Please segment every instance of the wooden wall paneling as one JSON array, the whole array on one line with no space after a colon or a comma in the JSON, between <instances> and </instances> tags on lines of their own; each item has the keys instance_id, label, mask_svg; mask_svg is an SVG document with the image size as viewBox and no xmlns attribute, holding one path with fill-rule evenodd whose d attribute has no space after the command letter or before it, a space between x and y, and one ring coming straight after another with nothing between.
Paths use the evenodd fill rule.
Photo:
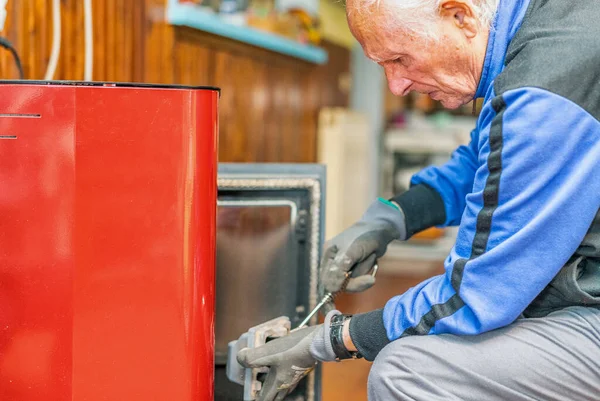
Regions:
<instances>
[{"instance_id":1,"label":"wooden wall paneling","mask_svg":"<svg viewBox=\"0 0 600 401\"><path fill-rule=\"evenodd\" d=\"M283 66L278 66L277 71L276 80L274 84L276 88L273 99L274 103L270 112L274 114L277 130L277 137L272 138L276 143L278 150L277 158L273 161L280 162L284 160L295 163L295 159L290 155L294 150L287 147L295 145L289 140L293 129L293 123L291 119L292 112L289 97L290 82L294 79L290 77L291 71Z\"/></svg>"},{"instance_id":2,"label":"wooden wall paneling","mask_svg":"<svg viewBox=\"0 0 600 401\"><path fill-rule=\"evenodd\" d=\"M220 161L273 162L285 161L292 162L301 158L289 154L298 153L298 148L290 149L283 144L287 135L293 135L298 123L287 111L294 107L291 89L302 87L301 77L294 71L297 63L309 65L294 59L197 31L188 30L190 37L215 51L214 79L209 83L222 88L220 115Z\"/></svg>"},{"instance_id":3,"label":"wooden wall paneling","mask_svg":"<svg viewBox=\"0 0 600 401\"><path fill-rule=\"evenodd\" d=\"M10 40L17 50L20 50L21 41L18 33L20 25L18 17L20 6L14 2L7 2L7 17L3 33L1 34ZM15 66L13 58L9 51L4 49L0 49L0 71L2 78L9 79L14 79L18 78L18 71ZM25 62L22 55L22 62Z\"/></svg>"},{"instance_id":4,"label":"wooden wall paneling","mask_svg":"<svg viewBox=\"0 0 600 401\"><path fill-rule=\"evenodd\" d=\"M164 10L165 7L157 6L152 16L156 18L163 18L163 20L158 24L161 30L161 40L159 45L161 49L161 57L159 65L161 69L161 83L176 83L173 66L174 64L174 47L175 43L174 38L174 27L166 23L164 11L160 14L160 10Z\"/></svg>"},{"instance_id":5,"label":"wooden wall paneling","mask_svg":"<svg viewBox=\"0 0 600 401\"><path fill-rule=\"evenodd\" d=\"M21 11L16 14L17 15L15 27L17 29L16 34L17 37L16 42L19 43L17 49L23 49L19 51L26 78L32 76L32 66L31 62L27 59L29 54L27 50L28 42L27 28L28 22L28 14ZM21 8L26 4L22 3L21 2ZM13 45L17 46L14 42Z\"/></svg>"},{"instance_id":6,"label":"wooden wall paneling","mask_svg":"<svg viewBox=\"0 0 600 401\"><path fill-rule=\"evenodd\" d=\"M272 118L270 125L271 132L268 136L278 150L273 161L286 162L311 162L315 160L314 148L313 144L316 137L316 124L312 114L316 114L314 107L314 101L317 87L310 85L310 78L316 67L310 64L293 59L282 57L271 69L269 84L273 88L270 111Z\"/></svg>"},{"instance_id":7,"label":"wooden wall paneling","mask_svg":"<svg viewBox=\"0 0 600 401\"><path fill-rule=\"evenodd\" d=\"M289 154L291 150L286 148L287 144L287 139L292 135L293 123L290 118L291 112L291 106L289 100L289 91L290 73L289 66L278 64L273 64L269 66L269 73L268 90L270 99L268 108L267 117L269 130L265 134L265 144L269 150L268 161L273 162L280 162L284 161L293 162L294 160Z\"/></svg>"},{"instance_id":8,"label":"wooden wall paneling","mask_svg":"<svg viewBox=\"0 0 600 401\"><path fill-rule=\"evenodd\" d=\"M350 63L351 55L348 49L326 41L321 44L327 51L329 55L329 61L327 65L318 66L315 71L316 79L322 83L320 87L321 93L320 107L348 107L349 103L349 88L344 88L342 84L344 79L350 77Z\"/></svg>"},{"instance_id":9,"label":"wooden wall paneling","mask_svg":"<svg viewBox=\"0 0 600 401\"><path fill-rule=\"evenodd\" d=\"M29 39L28 34L28 14L21 14L17 20L18 26L17 25L18 41L23 48L23 49L27 49ZM25 76L29 76L30 71L32 66L30 60L28 60L29 52L25 51L20 51L21 59L22 57L23 68L25 72Z\"/></svg>"},{"instance_id":10,"label":"wooden wall paneling","mask_svg":"<svg viewBox=\"0 0 600 401\"><path fill-rule=\"evenodd\" d=\"M223 51L216 51L215 56L215 67L214 84L222 89L222 94L220 104L220 128L219 161L224 162L232 162L265 161L264 154L264 119L266 111L266 102L261 99L261 91L266 90L267 74L266 67L245 56L236 55Z\"/></svg>"},{"instance_id":11,"label":"wooden wall paneling","mask_svg":"<svg viewBox=\"0 0 600 401\"><path fill-rule=\"evenodd\" d=\"M93 0L93 12L94 28L93 32L94 46L94 57L93 76L94 80L103 81L107 81L107 68L106 64L108 58L106 40L106 32L108 23L105 23L106 19L106 0Z\"/></svg>"},{"instance_id":12,"label":"wooden wall paneling","mask_svg":"<svg viewBox=\"0 0 600 401\"><path fill-rule=\"evenodd\" d=\"M245 158L245 162L255 160L261 162L267 162L265 144L266 140L265 119L266 114L268 113L266 98L267 88L269 84L268 67L267 63L255 62L251 59L244 57L240 67L243 71L242 75L247 85L240 95L238 106L238 111L247 113L245 118L247 122L245 133L248 138L247 142L248 146Z\"/></svg>"},{"instance_id":13,"label":"wooden wall paneling","mask_svg":"<svg viewBox=\"0 0 600 401\"><path fill-rule=\"evenodd\" d=\"M49 60L50 50L52 43L52 31L51 20L48 16L52 14L51 5L45 0L35 0L35 9L36 15L35 19L37 22L37 31L39 47L38 50L38 61L35 70L35 75L31 78L38 79L43 79Z\"/></svg>"},{"instance_id":14,"label":"wooden wall paneling","mask_svg":"<svg viewBox=\"0 0 600 401\"><path fill-rule=\"evenodd\" d=\"M203 47L207 47L212 49L224 51L231 54L239 56L245 56L257 61L270 64L281 62L283 60L300 61L293 58L264 49L226 38L187 27L173 27L175 31L185 35L185 37Z\"/></svg>"},{"instance_id":15,"label":"wooden wall paneling","mask_svg":"<svg viewBox=\"0 0 600 401\"><path fill-rule=\"evenodd\" d=\"M322 66L306 65L300 64L302 69L299 77L300 87L302 88L301 97L302 102L299 125L302 128L296 143L301 151L302 156L298 162L315 162L317 159L317 140L318 118L319 111L323 107L348 107L348 95L341 93L338 96L338 82L341 75L348 74L349 64L343 65L344 59L335 58L335 54L330 56L330 60L329 64ZM331 96L333 92L336 96Z\"/></svg>"},{"instance_id":16,"label":"wooden wall paneling","mask_svg":"<svg viewBox=\"0 0 600 401\"><path fill-rule=\"evenodd\" d=\"M215 52L215 84L221 88L221 94L219 112L219 162L242 162L245 146L243 134L239 132L234 115L236 106L236 96L232 93L235 85L233 75L232 64L229 63L235 58L223 52Z\"/></svg>"},{"instance_id":17,"label":"wooden wall paneling","mask_svg":"<svg viewBox=\"0 0 600 401\"><path fill-rule=\"evenodd\" d=\"M302 86L305 88L303 92L303 100L302 132L303 136L302 141L303 151L304 157L303 162L317 162L317 137L319 114L320 109L325 106L322 93L328 87L335 84L335 80L333 81L324 79L323 70L328 68L328 63L327 66L311 66L310 70L302 74ZM339 107L347 107L348 103L347 98L336 105Z\"/></svg>"},{"instance_id":18,"label":"wooden wall paneling","mask_svg":"<svg viewBox=\"0 0 600 401\"><path fill-rule=\"evenodd\" d=\"M104 23L106 27L104 42L105 40L106 56L105 62L106 74L106 80L111 81L118 81L116 55L121 44L122 38L117 38L118 22L119 17L116 15L118 11L116 0L104 0L106 22Z\"/></svg>"},{"instance_id":19,"label":"wooden wall paneling","mask_svg":"<svg viewBox=\"0 0 600 401\"><path fill-rule=\"evenodd\" d=\"M168 68L172 70L172 60L168 58L168 50L163 48L173 44L173 27L166 24L165 17L165 0L143 0L144 4L145 17L144 32L144 72L143 81L157 83L175 83L171 80L166 79L173 74L165 72L165 64L171 63Z\"/></svg>"},{"instance_id":20,"label":"wooden wall paneling","mask_svg":"<svg viewBox=\"0 0 600 401\"><path fill-rule=\"evenodd\" d=\"M294 123L289 117L290 113L290 105L288 93L290 71L294 67L287 60L281 59L267 65L268 71L267 70L268 79L264 90L267 94L267 104L265 118L265 134L264 138L265 156L266 161L273 162L287 161L292 162L293 158L287 158L285 146L285 137L290 137L292 127Z\"/></svg>"},{"instance_id":21,"label":"wooden wall paneling","mask_svg":"<svg viewBox=\"0 0 600 401\"><path fill-rule=\"evenodd\" d=\"M339 75L348 72L350 58L348 50L325 42L323 46L330 52L330 62L324 66L317 66L286 56L192 29L167 25L165 19L165 0L93 0L94 34L94 79L100 81L119 81L220 86L223 90L221 100L221 135L220 160L244 162L315 162L318 108L325 106L348 106L348 96L338 85ZM9 15L5 32L22 56L27 78L42 79L48 63L52 44L51 0L21 0L8 2ZM83 4L81 0L62 0L62 40L59 66L55 79L78 80L83 78L84 66L84 27ZM3 78L16 78L17 72L9 53L0 51L0 73Z\"/></svg>"},{"instance_id":22,"label":"wooden wall paneling","mask_svg":"<svg viewBox=\"0 0 600 401\"><path fill-rule=\"evenodd\" d=\"M133 32L132 20L130 14L132 10L131 2L125 2L121 1L116 3L116 30L117 44L115 50L115 63L117 66L115 80L123 82L129 82L132 80L131 73L133 58L131 57L133 50L132 46Z\"/></svg>"},{"instance_id":23,"label":"wooden wall paneling","mask_svg":"<svg viewBox=\"0 0 600 401\"><path fill-rule=\"evenodd\" d=\"M296 73L295 95L293 101L298 112L296 116L296 131L295 140L297 152L296 159L300 163L315 161L312 149L313 136L316 140L317 125L315 124L308 127L305 122L312 120L312 115L314 111L311 107L310 101L312 88L307 84L307 77L310 76L313 66L309 66L303 63L299 63Z\"/></svg>"},{"instance_id":24,"label":"wooden wall paneling","mask_svg":"<svg viewBox=\"0 0 600 401\"><path fill-rule=\"evenodd\" d=\"M303 92L303 112L301 125L303 138L302 143L302 154L306 156L304 161L312 162L317 160L317 144L318 122L318 115L320 107L319 102L319 94L321 83L317 81L312 72L302 75L302 86L306 88Z\"/></svg>"},{"instance_id":25,"label":"wooden wall paneling","mask_svg":"<svg viewBox=\"0 0 600 401\"><path fill-rule=\"evenodd\" d=\"M174 60L175 76L178 82L185 85L193 85L195 61L195 57L194 52L195 48L185 41L176 40L175 43Z\"/></svg>"},{"instance_id":26,"label":"wooden wall paneling","mask_svg":"<svg viewBox=\"0 0 600 401\"><path fill-rule=\"evenodd\" d=\"M56 73L54 75L54 79L58 80L71 79L75 79L72 76L72 71L74 67L71 62L71 55L74 51L68 42L71 35L71 31L73 24L73 22L70 17L70 13L67 9L68 4L65 3L65 1L61 1L61 44ZM50 14L50 18L52 18L52 14Z\"/></svg>"},{"instance_id":27,"label":"wooden wall paneling","mask_svg":"<svg viewBox=\"0 0 600 401\"><path fill-rule=\"evenodd\" d=\"M145 2L137 0L132 2L132 17L133 41L133 48L131 56L132 58L132 82L144 82L145 62L145 35L146 15Z\"/></svg>"},{"instance_id":28,"label":"wooden wall paneling","mask_svg":"<svg viewBox=\"0 0 600 401\"><path fill-rule=\"evenodd\" d=\"M72 62L71 55L74 50L69 43L69 39L72 34L71 30L73 25L73 21L70 17L70 13L67 9L68 4L61 0L61 44L56 73L53 75L55 80L75 79L72 73L74 67L71 62ZM52 14L50 14L50 18L52 18Z\"/></svg>"},{"instance_id":29,"label":"wooden wall paneling","mask_svg":"<svg viewBox=\"0 0 600 401\"><path fill-rule=\"evenodd\" d=\"M281 77L283 74L283 68L271 65L268 71L268 79L267 86L264 88L266 93L267 110L264 121L265 125L264 145L265 151L265 159L271 162L275 162L282 159L282 148L280 138L283 134L281 130L281 114L284 104L282 100L284 93L283 83Z\"/></svg>"},{"instance_id":30,"label":"wooden wall paneling","mask_svg":"<svg viewBox=\"0 0 600 401\"><path fill-rule=\"evenodd\" d=\"M160 82L160 69L158 65L161 56L158 47L161 32L157 24L155 24L149 16L150 12L155 6L155 1L151 0L144 0L144 6L146 13L144 17L143 35L144 37L144 69L143 82Z\"/></svg>"},{"instance_id":31,"label":"wooden wall paneling","mask_svg":"<svg viewBox=\"0 0 600 401\"><path fill-rule=\"evenodd\" d=\"M83 52L83 48L79 50L75 36L83 34L83 26L80 31L77 26L78 21L76 0L66 0L62 2L61 12L62 16L61 27L61 51L59 61L60 67L55 75L55 79L66 80L74 80L83 78L77 76L78 63L78 53Z\"/></svg>"},{"instance_id":32,"label":"wooden wall paneling","mask_svg":"<svg viewBox=\"0 0 600 401\"><path fill-rule=\"evenodd\" d=\"M133 59L132 55L134 50L133 47L134 28L133 23L133 11L132 2L119 1L117 4L116 17L118 42L116 48L115 64L118 66L115 80L125 82L131 82L133 78L132 74L133 68Z\"/></svg>"},{"instance_id":33,"label":"wooden wall paneling","mask_svg":"<svg viewBox=\"0 0 600 401\"><path fill-rule=\"evenodd\" d=\"M30 77L34 75L34 63L31 59L32 52L34 51L34 43L30 43L31 36L29 32L29 29L32 23L31 18L31 6L28 1L21 3L27 12L19 14L19 40L21 44L22 50L19 52L21 56L26 77Z\"/></svg>"},{"instance_id":34,"label":"wooden wall paneling","mask_svg":"<svg viewBox=\"0 0 600 401\"><path fill-rule=\"evenodd\" d=\"M129 82L141 81L141 74L139 78L136 77L136 64L141 63L142 59L137 53L142 51L143 38L140 33L141 26L140 19L143 15L137 15L137 13L143 13L143 9L138 6L143 3L139 1L133 2L124 2L127 6L124 29L128 34L128 38L125 51L123 55L123 67L127 72Z\"/></svg>"},{"instance_id":35,"label":"wooden wall paneling","mask_svg":"<svg viewBox=\"0 0 600 401\"><path fill-rule=\"evenodd\" d=\"M38 43L36 43L36 25L35 0L21 0L25 5L27 12L25 16L24 24L25 28L24 37L24 47L25 51L20 55L24 58L25 65L28 72L27 76L33 76L37 65L37 51Z\"/></svg>"},{"instance_id":36,"label":"wooden wall paneling","mask_svg":"<svg viewBox=\"0 0 600 401\"><path fill-rule=\"evenodd\" d=\"M174 69L175 81L181 84L188 85L212 85L214 80L214 50L200 45L183 30L175 29L174 60Z\"/></svg>"},{"instance_id":37,"label":"wooden wall paneling","mask_svg":"<svg viewBox=\"0 0 600 401\"><path fill-rule=\"evenodd\" d=\"M48 21L47 26L47 46L45 50L45 63L39 72L39 79L44 79L47 68L50 60L51 50L53 43L53 28L54 28L52 19L51 14L52 16L52 11L51 0L45 0L46 4L47 12L47 17L46 17ZM60 63L58 66L60 67Z\"/></svg>"},{"instance_id":38,"label":"wooden wall paneling","mask_svg":"<svg viewBox=\"0 0 600 401\"><path fill-rule=\"evenodd\" d=\"M23 45L23 38L22 34L24 30L22 23L22 14L19 12L22 6L13 2L8 2L7 7L12 7L12 13L9 13L9 16L6 22L5 31L8 31L8 37L21 56L21 60L25 73L25 77L28 77L26 68L27 62L24 58L20 50ZM11 55L9 51L3 50L2 52L7 60L9 60L9 76L13 78L17 78L18 73Z\"/></svg>"},{"instance_id":39,"label":"wooden wall paneling","mask_svg":"<svg viewBox=\"0 0 600 401\"><path fill-rule=\"evenodd\" d=\"M83 0L73 0L73 11L76 17L75 18L76 23L74 31L71 34L73 39L75 39L75 44L73 46L75 50L75 66L74 75L76 80L84 80L85 60L85 24L84 13Z\"/></svg>"},{"instance_id":40,"label":"wooden wall paneling","mask_svg":"<svg viewBox=\"0 0 600 401\"><path fill-rule=\"evenodd\" d=\"M235 104L238 100L229 102L228 96L240 97L237 92L245 91L244 82L237 82L234 86L221 78L230 74L220 70L227 65L220 58L214 69L217 78L211 83L222 88L221 113L221 144L220 161L314 162L316 158L316 136L318 111L321 106L333 106L346 107L348 103L348 92L341 89L338 83L340 74L348 74L350 57L348 50L337 47L333 59L336 70L332 72L328 71L329 66L317 66L281 55L265 53L260 48L255 51L250 47L234 42L223 42L223 39L194 31L189 34L196 46L198 42L212 48L219 48L222 52L251 62L243 72L252 76L255 72L253 66L264 64L267 70L266 89L254 93L267 92L267 112L259 125L245 126L230 120L241 116L232 116L229 104ZM248 104L254 115L262 115L252 104ZM183 35L175 34L175 42L178 43ZM261 146L257 147L259 137L263 139Z\"/></svg>"},{"instance_id":41,"label":"wooden wall paneling","mask_svg":"<svg viewBox=\"0 0 600 401\"><path fill-rule=\"evenodd\" d=\"M302 132L301 119L303 113L300 92L306 90L301 87L302 83L302 72L295 68L283 68L283 74L285 108L283 114L279 123L282 128L281 136L282 146L282 157L279 161L286 160L295 163L301 162L306 160L306 156L301 153Z\"/></svg>"},{"instance_id":42,"label":"wooden wall paneling","mask_svg":"<svg viewBox=\"0 0 600 401\"><path fill-rule=\"evenodd\" d=\"M146 49L150 47L153 51L153 55L158 58L152 58L153 64L146 64L146 70L153 69L157 69L156 74L157 80L150 80L151 82L164 83L166 84L177 83L174 78L174 70L173 66L174 62L174 27L167 24L166 19L166 7L165 9L166 0L145 0L146 8L146 18L148 25L150 23L152 35L146 37L147 44Z\"/></svg>"}]
</instances>

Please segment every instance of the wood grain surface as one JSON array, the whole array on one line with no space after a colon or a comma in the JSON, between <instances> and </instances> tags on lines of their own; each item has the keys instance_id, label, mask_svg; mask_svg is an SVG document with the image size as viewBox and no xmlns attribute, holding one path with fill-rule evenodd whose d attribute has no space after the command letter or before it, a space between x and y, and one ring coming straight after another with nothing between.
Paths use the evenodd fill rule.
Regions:
<instances>
[{"instance_id":1,"label":"wood grain surface","mask_svg":"<svg viewBox=\"0 0 600 401\"><path fill-rule=\"evenodd\" d=\"M189 28L171 26L165 22L166 0L93 0L94 40L94 80L218 86L222 88L219 161L227 162L316 162L317 113L321 107L348 107L348 90L343 84L350 71L350 55L348 49L326 42L323 45L329 53L330 60L328 64L320 66ZM52 48L52 0L19 0L8 2L8 17L3 35L12 41L22 58L26 79L43 79ZM62 34L60 58L55 80L82 80L84 72L84 31L83 2L79 0L62 0ZM11 56L7 51L0 49L0 79L15 79L19 76Z\"/></svg>"}]
</instances>

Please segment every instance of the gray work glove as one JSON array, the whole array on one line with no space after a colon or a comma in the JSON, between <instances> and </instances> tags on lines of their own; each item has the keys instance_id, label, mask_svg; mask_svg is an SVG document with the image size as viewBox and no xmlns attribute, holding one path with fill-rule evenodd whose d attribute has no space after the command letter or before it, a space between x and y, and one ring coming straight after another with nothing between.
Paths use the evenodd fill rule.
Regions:
<instances>
[{"instance_id":1,"label":"gray work glove","mask_svg":"<svg viewBox=\"0 0 600 401\"><path fill-rule=\"evenodd\" d=\"M257 401L281 401L294 390L300 381L314 369L318 361L332 361L336 360L330 340L330 320L339 311L332 311L326 318L323 325L309 327L294 331L288 335L271 341L264 345L253 349L242 349L237 356L238 363L247 368L269 367L269 371L263 385Z\"/></svg>"},{"instance_id":2,"label":"gray work glove","mask_svg":"<svg viewBox=\"0 0 600 401\"><path fill-rule=\"evenodd\" d=\"M346 291L351 292L361 292L373 286L376 279L369 274L375 264L377 259L384 255L390 242L396 239L402 240L406 239L406 231L404 214L397 206L380 198L371 205L359 221L326 243L324 253L322 258L319 285L319 293L321 297L325 294L330 292L335 294L340 291L347 273L351 271L351 278L347 284ZM326 305L326 310L332 309L333 305Z\"/></svg>"}]
</instances>

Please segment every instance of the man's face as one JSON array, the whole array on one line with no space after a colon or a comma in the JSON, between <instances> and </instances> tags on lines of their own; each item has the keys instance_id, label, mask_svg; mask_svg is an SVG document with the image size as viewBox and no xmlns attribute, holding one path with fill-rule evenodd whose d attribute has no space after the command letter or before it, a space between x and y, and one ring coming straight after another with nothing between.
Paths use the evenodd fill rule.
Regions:
<instances>
[{"instance_id":1,"label":"man's face","mask_svg":"<svg viewBox=\"0 0 600 401\"><path fill-rule=\"evenodd\" d=\"M377 15L371 15L372 21L365 21L358 18L349 17L350 28L362 47L367 57L381 65L385 72L390 90L397 96L404 96L413 91L429 95L432 99L440 101L447 108L457 108L471 101L476 93L482 69L487 41L487 36L477 35L473 36L471 31L465 33L460 24L465 22L456 20L462 16L449 14L436 23L437 40L430 40L406 33L400 29L390 29L388 24L382 23Z\"/></svg>"}]
</instances>

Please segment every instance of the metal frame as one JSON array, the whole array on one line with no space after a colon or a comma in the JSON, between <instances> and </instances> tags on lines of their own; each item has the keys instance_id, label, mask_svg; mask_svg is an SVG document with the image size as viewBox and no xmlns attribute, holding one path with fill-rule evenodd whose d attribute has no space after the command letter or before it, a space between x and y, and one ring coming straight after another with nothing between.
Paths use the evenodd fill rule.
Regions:
<instances>
[{"instance_id":1,"label":"metal frame","mask_svg":"<svg viewBox=\"0 0 600 401\"><path fill-rule=\"evenodd\" d=\"M280 200L268 201L260 200L262 201L217 201L217 206L227 206L235 207L242 206L255 206L259 207L264 206L288 206L291 210L291 214L290 218L292 223L296 223L298 212L298 208L296 203L291 201Z\"/></svg>"},{"instance_id":2,"label":"metal frame","mask_svg":"<svg viewBox=\"0 0 600 401\"><path fill-rule=\"evenodd\" d=\"M218 181L219 191L226 190L230 191L241 190L251 191L278 190L308 190L310 198L310 228L307 240L309 247L309 266L310 270L309 287L309 311L316 306L318 301L317 286L320 256L324 237L325 221L324 215L325 210L326 169L323 165L311 164L226 164L219 164ZM320 394L320 382L316 381L315 375L320 373L320 368L308 376L306 401L318 401L317 394ZM234 202L228 201L219 201L226 205L241 204L248 201ZM317 324L317 315L310 320L312 325ZM265 204L264 200L261 204Z\"/></svg>"}]
</instances>

